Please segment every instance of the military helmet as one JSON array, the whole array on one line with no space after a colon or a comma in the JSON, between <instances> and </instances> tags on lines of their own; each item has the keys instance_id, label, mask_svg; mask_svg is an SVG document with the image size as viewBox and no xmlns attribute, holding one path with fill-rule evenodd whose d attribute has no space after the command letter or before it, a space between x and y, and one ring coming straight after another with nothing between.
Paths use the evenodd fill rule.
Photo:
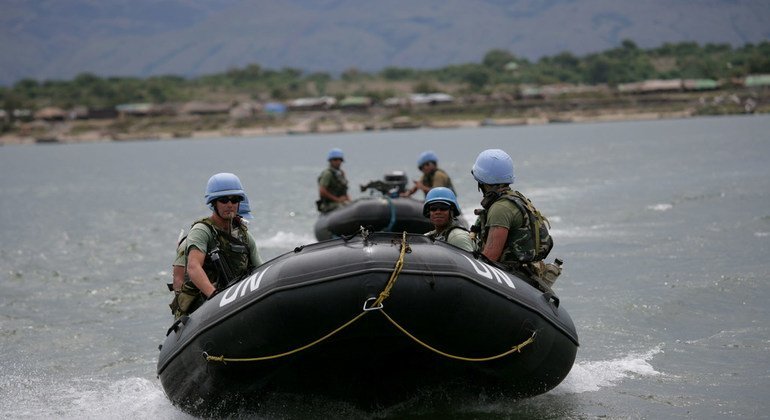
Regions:
<instances>
[{"instance_id":1,"label":"military helmet","mask_svg":"<svg viewBox=\"0 0 770 420\"><path fill-rule=\"evenodd\" d=\"M241 202L239 206L238 213L241 217L248 219L254 219L254 218L253 214L252 216L248 197Z\"/></svg>"},{"instance_id":2,"label":"military helmet","mask_svg":"<svg viewBox=\"0 0 770 420\"><path fill-rule=\"evenodd\" d=\"M232 196L239 196L246 201L246 197L240 179L235 175L231 173L219 173L212 176L208 181L205 194L205 202L211 209L212 205L212 202L221 197Z\"/></svg>"},{"instance_id":3,"label":"military helmet","mask_svg":"<svg viewBox=\"0 0 770 420\"><path fill-rule=\"evenodd\" d=\"M474 178L480 183L489 185L504 184L513 184L515 179L513 162L511 158L505 151L498 149L487 149L480 153L477 158L471 172Z\"/></svg>"},{"instance_id":4,"label":"military helmet","mask_svg":"<svg viewBox=\"0 0 770 420\"><path fill-rule=\"evenodd\" d=\"M338 148L334 148L329 151L327 156L327 160L338 159L340 159L344 161L344 154L342 150Z\"/></svg>"},{"instance_id":5,"label":"military helmet","mask_svg":"<svg viewBox=\"0 0 770 420\"><path fill-rule=\"evenodd\" d=\"M437 163L438 159L436 155L433 151L425 151L420 154L417 163L418 170L419 169L425 164L432 161L432 162Z\"/></svg>"},{"instance_id":6,"label":"military helmet","mask_svg":"<svg viewBox=\"0 0 770 420\"><path fill-rule=\"evenodd\" d=\"M451 189L444 187L437 187L432 189L427 193L423 208L423 214L425 217L429 217L429 209L431 204L436 203L443 203L449 205L452 212L453 217L457 217L461 212L454 193Z\"/></svg>"}]
</instances>

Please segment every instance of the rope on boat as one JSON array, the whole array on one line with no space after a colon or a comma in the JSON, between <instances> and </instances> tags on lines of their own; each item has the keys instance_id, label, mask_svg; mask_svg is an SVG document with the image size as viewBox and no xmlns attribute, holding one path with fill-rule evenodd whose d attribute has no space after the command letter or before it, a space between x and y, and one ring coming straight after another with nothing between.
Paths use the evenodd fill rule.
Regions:
<instances>
[{"instance_id":1,"label":"rope on boat","mask_svg":"<svg viewBox=\"0 0 770 420\"><path fill-rule=\"evenodd\" d=\"M355 322L367 313L366 312L362 312L352 319L326 335L310 343L290 351L274 355L250 358L227 358L224 356L212 356L205 352L204 351L203 355L207 361L227 363L225 362L247 362L262 361L280 358L305 350L327 339Z\"/></svg>"},{"instance_id":2,"label":"rope on boat","mask_svg":"<svg viewBox=\"0 0 770 420\"><path fill-rule=\"evenodd\" d=\"M480 362L489 361L504 357L515 352L521 353L521 349L535 341L536 331L526 340L503 353L489 357L477 358L472 358L453 355L437 349L417 338L394 320L383 309L382 302L388 298L393 287L403 267L405 254L408 248L406 232L403 232L399 257L388 282L373 304L367 308L365 304L364 310L349 321L320 338L310 343L300 347L283 353L267 356L248 358L230 358L223 356L213 356L203 351L203 356L207 361L224 363L229 362L252 362L269 360L284 357L310 348L326 340L354 323L371 311L378 310L399 330L420 345L438 354L452 359L471 362Z\"/></svg>"},{"instance_id":3,"label":"rope on boat","mask_svg":"<svg viewBox=\"0 0 770 420\"><path fill-rule=\"evenodd\" d=\"M379 311L399 330L417 343L434 352L441 355L452 359L471 362L483 362L498 359L509 355L515 352L520 353L521 349L534 342L535 341L536 331L525 341L513 347L509 350L500 354L488 357L474 358L459 356L450 354L437 349L422 341L416 337L400 325L383 310Z\"/></svg>"},{"instance_id":4,"label":"rope on boat","mask_svg":"<svg viewBox=\"0 0 770 420\"><path fill-rule=\"evenodd\" d=\"M376 307L381 306L382 302L389 297L390 291L394 285L403 267L405 254L408 247L408 244L406 238L406 230L402 234L401 248L400 250L399 257L395 265L394 270L389 279L385 287L376 300L372 305L372 307Z\"/></svg>"}]
</instances>

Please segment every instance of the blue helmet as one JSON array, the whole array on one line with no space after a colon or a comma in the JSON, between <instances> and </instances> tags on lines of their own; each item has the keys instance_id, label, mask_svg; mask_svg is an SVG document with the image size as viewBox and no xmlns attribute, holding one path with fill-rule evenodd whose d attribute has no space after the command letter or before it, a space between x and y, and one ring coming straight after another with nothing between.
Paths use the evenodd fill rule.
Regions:
<instances>
[{"instance_id":1,"label":"blue helmet","mask_svg":"<svg viewBox=\"0 0 770 420\"><path fill-rule=\"evenodd\" d=\"M338 159L342 159L344 162L344 154L342 150L338 148L332 148L328 153L327 160Z\"/></svg>"},{"instance_id":2,"label":"blue helmet","mask_svg":"<svg viewBox=\"0 0 770 420\"><path fill-rule=\"evenodd\" d=\"M241 197L246 201L246 197L240 179L235 175L231 173L219 173L212 176L208 181L205 194L205 202L209 207L213 209L212 202L221 197L236 195Z\"/></svg>"},{"instance_id":3,"label":"blue helmet","mask_svg":"<svg viewBox=\"0 0 770 420\"><path fill-rule=\"evenodd\" d=\"M449 205L451 209L453 217L457 217L461 212L454 193L451 189L444 187L437 187L432 189L427 193L423 208L423 215L428 218L429 214L429 208L432 203L440 202Z\"/></svg>"},{"instance_id":4,"label":"blue helmet","mask_svg":"<svg viewBox=\"0 0 770 420\"><path fill-rule=\"evenodd\" d=\"M437 163L438 159L436 155L433 151L425 151L420 154L417 163L418 170L419 169L425 164L429 162L432 162Z\"/></svg>"},{"instance_id":5,"label":"blue helmet","mask_svg":"<svg viewBox=\"0 0 770 420\"><path fill-rule=\"evenodd\" d=\"M239 208L238 213L241 217L248 219L254 219L254 216L252 215L248 198L245 199L239 204Z\"/></svg>"},{"instance_id":6,"label":"blue helmet","mask_svg":"<svg viewBox=\"0 0 770 420\"><path fill-rule=\"evenodd\" d=\"M515 179L513 162L511 158L505 151L498 149L487 149L480 153L477 158L471 172L475 180L480 183L489 185L504 184L513 184Z\"/></svg>"}]
</instances>

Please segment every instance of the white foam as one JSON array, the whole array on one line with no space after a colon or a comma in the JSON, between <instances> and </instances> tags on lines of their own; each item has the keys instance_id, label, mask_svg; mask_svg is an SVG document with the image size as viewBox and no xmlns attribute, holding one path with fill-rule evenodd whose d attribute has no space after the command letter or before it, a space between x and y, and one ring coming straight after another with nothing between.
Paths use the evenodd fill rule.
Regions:
<instances>
[{"instance_id":1,"label":"white foam","mask_svg":"<svg viewBox=\"0 0 770 420\"><path fill-rule=\"evenodd\" d=\"M670 210L673 208L673 205L668 203L657 203L659 204L650 205L646 207L649 210L657 211L662 212Z\"/></svg>"},{"instance_id":2,"label":"white foam","mask_svg":"<svg viewBox=\"0 0 770 420\"><path fill-rule=\"evenodd\" d=\"M766 237L770 236L770 232L756 232L755 231L754 236L759 237Z\"/></svg>"},{"instance_id":3,"label":"white foam","mask_svg":"<svg viewBox=\"0 0 770 420\"><path fill-rule=\"evenodd\" d=\"M602 388L614 386L626 378L636 376L651 376L662 375L648 362L657 354L662 353L662 348L659 346L643 354L630 354L622 358L604 361L586 362L576 363L565 380L550 393L557 394L571 394L597 391Z\"/></svg>"},{"instance_id":4,"label":"white foam","mask_svg":"<svg viewBox=\"0 0 770 420\"><path fill-rule=\"evenodd\" d=\"M13 387L5 387L1 395L8 408L2 411L10 418L29 417L33 418L82 419L126 419L147 418L188 419L192 418L172 405L156 382L141 378L128 378L111 382L103 379L75 378L63 381L49 381L37 376L15 377L6 376L0 383L8 382Z\"/></svg>"},{"instance_id":5,"label":"white foam","mask_svg":"<svg viewBox=\"0 0 770 420\"><path fill-rule=\"evenodd\" d=\"M291 232L278 231L274 236L263 239L256 238L257 247L265 248L291 249L299 246L317 242L314 236L306 234L299 234Z\"/></svg>"}]
</instances>

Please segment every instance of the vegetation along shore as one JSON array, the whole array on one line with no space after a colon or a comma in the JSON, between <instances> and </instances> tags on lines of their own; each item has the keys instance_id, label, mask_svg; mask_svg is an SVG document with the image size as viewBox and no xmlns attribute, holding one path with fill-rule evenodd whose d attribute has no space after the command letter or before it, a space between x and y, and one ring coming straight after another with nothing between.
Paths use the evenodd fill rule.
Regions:
<instances>
[{"instance_id":1,"label":"vegetation along shore","mask_svg":"<svg viewBox=\"0 0 770 420\"><path fill-rule=\"evenodd\" d=\"M21 80L10 87L0 87L0 144L53 143L147 139L273 135L395 129L439 128L672 118L709 115L770 112L770 42L734 48L728 45L668 44L649 50L640 49L631 41L625 41L617 48L579 58L567 52L532 63L504 50L490 50L480 62L429 70L387 68L373 75L351 68L337 77L324 73L305 74L297 69L268 70L256 65L192 79L170 76L142 79L82 74L70 81Z\"/></svg>"}]
</instances>

